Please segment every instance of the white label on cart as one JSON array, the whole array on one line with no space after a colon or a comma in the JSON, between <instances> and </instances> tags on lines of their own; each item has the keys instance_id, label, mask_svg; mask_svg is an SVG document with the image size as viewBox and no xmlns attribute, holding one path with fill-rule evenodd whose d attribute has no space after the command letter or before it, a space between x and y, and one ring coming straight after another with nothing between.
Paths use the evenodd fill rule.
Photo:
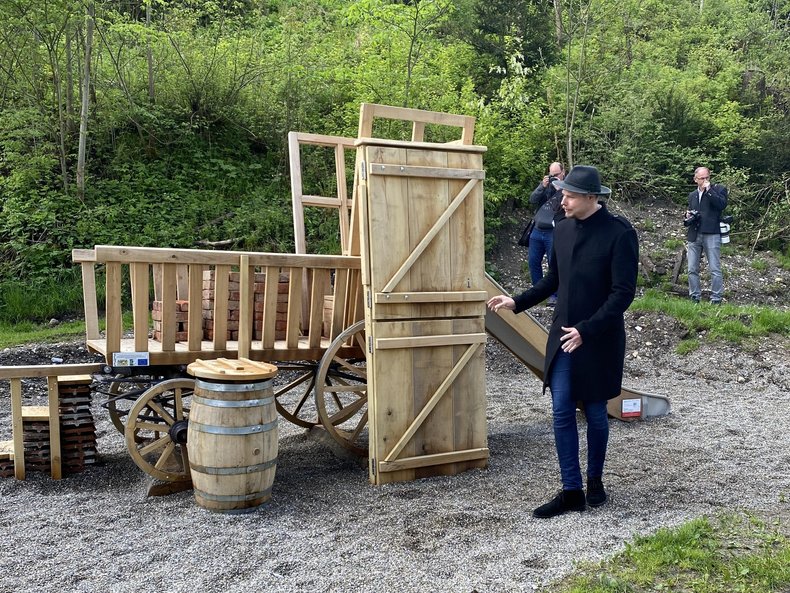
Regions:
<instances>
[{"instance_id":1,"label":"white label on cart","mask_svg":"<svg viewBox=\"0 0 790 593\"><path fill-rule=\"evenodd\" d=\"M123 353L113 353L113 366L121 367L144 366L149 366L149 352L125 352Z\"/></svg>"},{"instance_id":2,"label":"white label on cart","mask_svg":"<svg viewBox=\"0 0 790 593\"><path fill-rule=\"evenodd\" d=\"M641 416L641 397L636 399L623 399L621 403L621 413L622 417L637 417Z\"/></svg>"}]
</instances>

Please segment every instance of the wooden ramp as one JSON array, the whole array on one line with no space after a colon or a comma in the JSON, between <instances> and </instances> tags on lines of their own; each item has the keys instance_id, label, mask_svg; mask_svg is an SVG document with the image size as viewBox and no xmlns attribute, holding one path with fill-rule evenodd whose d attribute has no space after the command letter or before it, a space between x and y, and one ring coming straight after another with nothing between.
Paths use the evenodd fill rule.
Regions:
<instances>
[{"instance_id":1,"label":"wooden ramp","mask_svg":"<svg viewBox=\"0 0 790 593\"><path fill-rule=\"evenodd\" d=\"M527 313L515 314L511 311L501 309L496 313L486 310L485 327L487 333L496 339L529 368L542 381L548 331L536 319ZM665 396L646 393L623 387L620 395L608 402L609 415L622 420L634 420L640 418L662 416L670 413L670 400ZM489 298L501 294L509 294L486 273L486 288Z\"/></svg>"}]
</instances>

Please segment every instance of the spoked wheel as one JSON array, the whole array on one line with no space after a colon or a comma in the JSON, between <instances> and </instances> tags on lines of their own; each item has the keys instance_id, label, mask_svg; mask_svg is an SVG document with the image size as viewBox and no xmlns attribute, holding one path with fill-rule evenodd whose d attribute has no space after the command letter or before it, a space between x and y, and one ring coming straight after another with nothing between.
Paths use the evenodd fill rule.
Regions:
<instances>
[{"instance_id":1,"label":"spoked wheel","mask_svg":"<svg viewBox=\"0 0 790 593\"><path fill-rule=\"evenodd\" d=\"M320 361L316 379L315 399L322 425L333 438L345 448L360 456L368 456L368 444L367 371L365 355L365 334L364 321L359 321L348 328L336 337ZM348 348L349 344L358 347L361 352L360 358L342 358L338 354L341 349Z\"/></svg>"},{"instance_id":2,"label":"spoked wheel","mask_svg":"<svg viewBox=\"0 0 790 593\"><path fill-rule=\"evenodd\" d=\"M104 394L108 397L107 401L103 404L107 409L112 423L117 430L123 435L125 431L126 420L130 410L136 400L156 381L150 377L144 377L134 378L118 375L109 385L109 389Z\"/></svg>"},{"instance_id":3,"label":"spoked wheel","mask_svg":"<svg viewBox=\"0 0 790 593\"><path fill-rule=\"evenodd\" d=\"M136 465L150 475L161 480L174 482L191 479L186 443L189 406L195 383L193 379L172 379L158 383L146 391L135 403L129 411L125 429L127 448Z\"/></svg>"},{"instance_id":4,"label":"spoked wheel","mask_svg":"<svg viewBox=\"0 0 790 593\"><path fill-rule=\"evenodd\" d=\"M289 365L278 365L278 377L286 377L287 383L283 386L275 388L274 392L276 409L282 417L299 426L310 428L321 423L318 415L313 394L316 378L316 364L304 364L294 363Z\"/></svg>"}]
</instances>

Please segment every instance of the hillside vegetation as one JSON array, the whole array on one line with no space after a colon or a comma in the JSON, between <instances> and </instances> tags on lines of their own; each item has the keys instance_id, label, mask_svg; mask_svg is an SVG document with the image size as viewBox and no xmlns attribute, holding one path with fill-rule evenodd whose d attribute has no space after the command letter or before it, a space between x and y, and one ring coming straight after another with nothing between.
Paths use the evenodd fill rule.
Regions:
<instances>
[{"instance_id":1,"label":"hillside vegetation","mask_svg":"<svg viewBox=\"0 0 790 593\"><path fill-rule=\"evenodd\" d=\"M286 136L290 130L355 136L360 101L476 115L476 143L487 145L486 212L491 247L495 229L512 206L523 202L551 160L596 164L619 198L637 201L651 195L683 201L696 165L705 164L732 190L729 211L738 219L738 240L761 249L786 250L789 232L790 92L790 2L786 0L417 0L411 1L339 0L172 0L4 0L0 6L0 281L51 278L70 265L70 249L104 243L183 247L220 241L233 248L288 252L293 250ZM307 193L333 193L331 155L317 148L303 155ZM333 216L321 210L307 216L312 252L337 252L339 240ZM428 129L428 139L442 140L444 129ZM408 132L389 128L389 136Z\"/></svg>"}]
</instances>

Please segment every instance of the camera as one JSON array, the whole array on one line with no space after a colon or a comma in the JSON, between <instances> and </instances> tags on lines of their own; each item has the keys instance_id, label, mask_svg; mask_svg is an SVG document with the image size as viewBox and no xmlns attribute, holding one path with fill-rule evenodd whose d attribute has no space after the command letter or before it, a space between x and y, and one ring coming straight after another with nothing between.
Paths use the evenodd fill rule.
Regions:
<instances>
[{"instance_id":1,"label":"camera","mask_svg":"<svg viewBox=\"0 0 790 593\"><path fill-rule=\"evenodd\" d=\"M687 212L684 218L683 223L685 227L695 227L699 226L700 222L700 212L696 210L692 210Z\"/></svg>"},{"instance_id":2,"label":"camera","mask_svg":"<svg viewBox=\"0 0 790 593\"><path fill-rule=\"evenodd\" d=\"M549 181L549 185L553 185L554 182L558 180L559 179L555 176L550 175L548 181Z\"/></svg>"}]
</instances>

